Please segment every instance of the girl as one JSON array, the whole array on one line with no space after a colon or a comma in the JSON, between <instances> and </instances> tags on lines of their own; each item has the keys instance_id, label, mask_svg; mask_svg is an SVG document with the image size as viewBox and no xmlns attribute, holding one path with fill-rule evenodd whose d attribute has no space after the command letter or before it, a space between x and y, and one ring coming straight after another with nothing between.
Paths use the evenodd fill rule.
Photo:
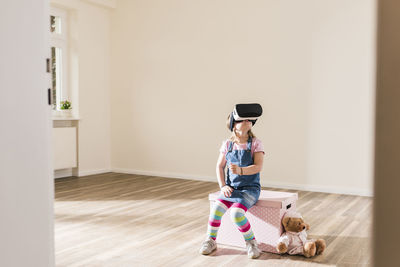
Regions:
<instances>
[{"instance_id":1,"label":"girl","mask_svg":"<svg viewBox=\"0 0 400 267\"><path fill-rule=\"evenodd\" d=\"M232 128L231 117L234 114L229 114L227 122L227 126L232 132L231 138L223 142L218 160L216 169L218 182L221 190L219 196L210 212L209 221L206 240L204 241L200 250L201 254L207 255L214 251L217 247L216 241L217 232L221 223L221 218L226 211L231 207L231 217L233 221L238 227L239 231L242 233L246 243L246 247L249 258L258 258L260 254L251 226L245 215L246 211L256 203L259 197L261 188L259 174L262 169L263 161L264 151L261 141L255 137L251 130L256 120L234 120ZM228 165L227 176L225 180L224 170L226 165Z\"/></svg>"}]
</instances>

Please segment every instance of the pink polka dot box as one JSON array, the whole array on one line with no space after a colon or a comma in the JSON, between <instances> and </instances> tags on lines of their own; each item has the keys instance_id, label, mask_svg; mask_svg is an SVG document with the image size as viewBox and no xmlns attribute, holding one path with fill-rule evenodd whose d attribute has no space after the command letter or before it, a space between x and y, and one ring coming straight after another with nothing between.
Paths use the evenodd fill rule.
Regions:
<instances>
[{"instance_id":1,"label":"pink polka dot box","mask_svg":"<svg viewBox=\"0 0 400 267\"><path fill-rule=\"evenodd\" d=\"M277 253L276 248L277 242L284 230L281 221L284 215L288 211L296 211L296 202L299 194L286 192L262 190L258 202L251 208L247 211L246 215L251 225L260 250L268 252ZM222 218L221 225L217 235L217 243L227 245L238 247L245 248L245 243L242 235L238 230L236 225L231 221L230 214L230 210L228 210ZM219 192L215 192L210 194L209 193L210 206L217 199Z\"/></svg>"}]
</instances>

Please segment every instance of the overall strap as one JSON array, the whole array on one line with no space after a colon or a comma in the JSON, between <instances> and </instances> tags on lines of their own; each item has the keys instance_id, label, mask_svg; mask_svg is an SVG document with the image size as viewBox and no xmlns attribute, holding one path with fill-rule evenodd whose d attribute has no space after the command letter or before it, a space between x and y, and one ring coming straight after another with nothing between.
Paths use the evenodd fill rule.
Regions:
<instances>
[{"instance_id":1,"label":"overall strap","mask_svg":"<svg viewBox=\"0 0 400 267\"><path fill-rule=\"evenodd\" d=\"M247 150L250 151L251 151L252 139L250 136L247 143Z\"/></svg>"},{"instance_id":2,"label":"overall strap","mask_svg":"<svg viewBox=\"0 0 400 267\"><path fill-rule=\"evenodd\" d=\"M231 141L229 141L229 145L228 152L232 152L233 144L233 142Z\"/></svg>"}]
</instances>

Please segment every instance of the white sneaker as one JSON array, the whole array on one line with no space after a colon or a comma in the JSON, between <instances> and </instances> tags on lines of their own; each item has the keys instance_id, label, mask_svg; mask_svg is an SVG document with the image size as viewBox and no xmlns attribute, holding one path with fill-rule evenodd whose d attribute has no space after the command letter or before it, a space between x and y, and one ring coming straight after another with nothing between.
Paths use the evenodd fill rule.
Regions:
<instances>
[{"instance_id":1,"label":"white sneaker","mask_svg":"<svg viewBox=\"0 0 400 267\"><path fill-rule=\"evenodd\" d=\"M211 253L215 250L217 249L217 244L215 240L210 237L208 237L203 243L201 248L199 252L204 255L207 255Z\"/></svg>"},{"instance_id":2,"label":"white sneaker","mask_svg":"<svg viewBox=\"0 0 400 267\"><path fill-rule=\"evenodd\" d=\"M248 254L248 258L255 259L259 257L260 255L260 250L258 248L257 243L255 239L251 240L246 241L246 249Z\"/></svg>"}]
</instances>

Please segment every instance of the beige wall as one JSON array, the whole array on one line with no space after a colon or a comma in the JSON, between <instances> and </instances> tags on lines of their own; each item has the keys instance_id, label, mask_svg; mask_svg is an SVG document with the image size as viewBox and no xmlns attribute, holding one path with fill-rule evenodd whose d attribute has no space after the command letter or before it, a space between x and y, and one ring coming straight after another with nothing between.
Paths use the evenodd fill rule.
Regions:
<instances>
[{"instance_id":1,"label":"beige wall","mask_svg":"<svg viewBox=\"0 0 400 267\"><path fill-rule=\"evenodd\" d=\"M70 71L71 78L70 85L75 105L73 110L79 110L79 114L74 114L80 117L78 134L79 146L78 156L79 176L105 172L110 171L111 167L111 158L110 115L110 6L113 6L113 1L107 1L93 0L89 1L71 0L51 0L52 4L68 10L70 38L69 42L70 52L70 62L71 66Z\"/></svg>"},{"instance_id":2,"label":"beige wall","mask_svg":"<svg viewBox=\"0 0 400 267\"><path fill-rule=\"evenodd\" d=\"M360 194L372 195L373 149L375 70L376 4L374 0L364 0L348 1L344 0L326 1L317 1L312 1L312 43L311 86L309 92L309 116L307 152L308 158L308 171L305 183L312 185L319 185L341 191L349 191Z\"/></svg>"},{"instance_id":3,"label":"beige wall","mask_svg":"<svg viewBox=\"0 0 400 267\"><path fill-rule=\"evenodd\" d=\"M226 1L122 1L78 1L52 0L70 10L73 28L72 47L77 56L71 68L78 69L71 84L78 88L80 122L79 143L79 174L83 175L109 171L109 170L197 179L215 180L214 168L220 144L229 134L225 126L225 118L236 102L260 102L266 112L253 130L263 140L267 153L262 178L262 185L310 190L372 195L372 156L374 41L375 1L308 1L299 3L256 1L249 3Z\"/></svg>"},{"instance_id":4,"label":"beige wall","mask_svg":"<svg viewBox=\"0 0 400 267\"><path fill-rule=\"evenodd\" d=\"M79 127L80 132L79 137L79 171L80 175L88 174L110 170L111 166L110 127L110 38L110 10L106 8L93 6L93 5L82 3L79 13L79 75L80 79L79 86L79 105L81 121Z\"/></svg>"},{"instance_id":5,"label":"beige wall","mask_svg":"<svg viewBox=\"0 0 400 267\"><path fill-rule=\"evenodd\" d=\"M262 139L267 153L262 178L262 185L367 195L372 195L372 137L373 118L375 1L305 1L251 1L137 1L119 0L111 18L111 112L112 168L116 171L215 180L215 165L220 144L230 134L225 127L225 119L236 102L258 102L263 105L265 113L253 130Z\"/></svg>"}]
</instances>

